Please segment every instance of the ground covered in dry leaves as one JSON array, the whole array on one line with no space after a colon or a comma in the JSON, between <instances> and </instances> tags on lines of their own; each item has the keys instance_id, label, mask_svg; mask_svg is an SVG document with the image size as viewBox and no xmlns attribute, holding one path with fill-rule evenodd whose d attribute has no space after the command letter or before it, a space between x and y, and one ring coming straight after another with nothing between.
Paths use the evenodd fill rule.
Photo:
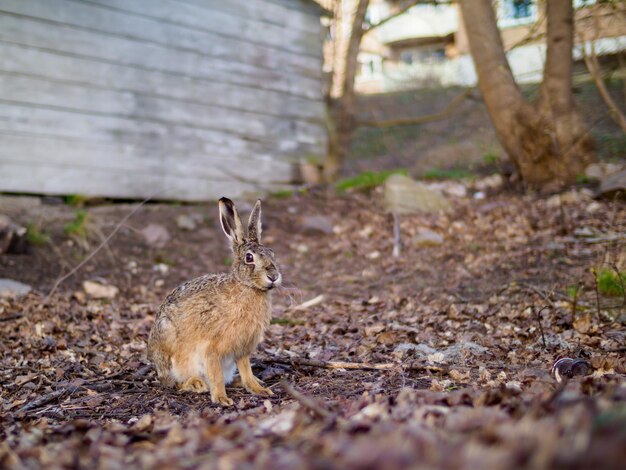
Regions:
<instances>
[{"instance_id":1,"label":"ground covered in dry leaves","mask_svg":"<svg viewBox=\"0 0 626 470\"><path fill-rule=\"evenodd\" d=\"M0 256L0 275L31 284L35 290L19 300L0 299L0 468L505 468L622 468L626 459L625 311L623 298L597 295L591 269L623 263L626 210L622 202L594 201L579 190L552 198L502 193L480 200L456 198L449 214L403 216L401 225L404 248L399 259L392 258L392 220L381 205L379 191L338 195L314 192L265 201L265 240L281 260L286 286L275 294L274 321L252 362L256 373L276 394L270 399L252 396L235 386L227 390L236 406L226 409L212 404L209 396L161 389L146 359L145 341L162 298L180 282L206 272L228 270L228 252L214 206L146 205L121 226L117 234L86 265L47 296L57 279L90 254L132 208L131 204L87 207L84 231L69 236L67 226L76 220L76 208L46 205L14 210L10 216L50 237L28 254ZM549 371L560 356L586 360L589 372L558 383ZM86 279L119 289L112 299L93 299L81 286ZM414 237L426 228L443 236L443 245L425 246ZM144 229L152 223L167 229L167 235L147 243ZM195 227L182 230L176 220L181 214L193 218Z\"/></svg>"}]
</instances>

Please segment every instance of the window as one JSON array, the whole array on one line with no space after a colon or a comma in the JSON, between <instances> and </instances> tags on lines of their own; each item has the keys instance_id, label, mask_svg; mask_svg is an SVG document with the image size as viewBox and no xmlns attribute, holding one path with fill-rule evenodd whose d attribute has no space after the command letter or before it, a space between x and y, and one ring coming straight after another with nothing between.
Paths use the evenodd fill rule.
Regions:
<instances>
[{"instance_id":1,"label":"window","mask_svg":"<svg viewBox=\"0 0 626 470\"><path fill-rule=\"evenodd\" d=\"M498 7L498 15L499 25L502 27L513 26L531 23L536 20L537 14L537 0L500 0Z\"/></svg>"}]
</instances>

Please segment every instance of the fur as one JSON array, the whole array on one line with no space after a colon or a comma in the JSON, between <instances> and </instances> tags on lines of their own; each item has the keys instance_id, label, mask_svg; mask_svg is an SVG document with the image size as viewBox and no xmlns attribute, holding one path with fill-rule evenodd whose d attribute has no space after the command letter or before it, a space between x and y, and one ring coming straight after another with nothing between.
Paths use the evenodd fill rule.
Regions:
<instances>
[{"instance_id":1,"label":"fur","mask_svg":"<svg viewBox=\"0 0 626 470\"><path fill-rule=\"evenodd\" d=\"M226 396L225 385L232 381L236 365L239 372L243 386L252 393L272 395L270 390L262 386L252 373L249 358L263 337L264 332L271 320L271 289L280 286L282 279L273 251L261 244L261 201L257 202L250 216L246 237L237 211L232 201L222 197L219 201L221 226L230 241L233 254L233 264L230 274L205 275L180 285L168 295L161 306L148 340L148 356L156 368L159 379L166 386L197 392L210 391L212 401L226 405L233 405L232 400Z\"/></svg>"}]
</instances>

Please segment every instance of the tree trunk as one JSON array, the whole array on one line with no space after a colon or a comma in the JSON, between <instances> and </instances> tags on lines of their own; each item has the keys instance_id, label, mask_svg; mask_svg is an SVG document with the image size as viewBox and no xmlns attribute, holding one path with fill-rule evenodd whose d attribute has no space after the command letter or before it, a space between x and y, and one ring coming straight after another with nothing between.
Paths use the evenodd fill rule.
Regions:
<instances>
[{"instance_id":1,"label":"tree trunk","mask_svg":"<svg viewBox=\"0 0 626 470\"><path fill-rule=\"evenodd\" d=\"M573 6L571 0L547 0L547 54L539 101L533 105L525 101L515 81L505 55L491 0L464 0L461 5L471 51L478 75L479 85L489 113L499 139L527 186L547 191L554 191L575 182L576 178L595 157L593 150L593 140L586 129L573 100L572 87Z\"/></svg>"},{"instance_id":2,"label":"tree trunk","mask_svg":"<svg viewBox=\"0 0 626 470\"><path fill-rule=\"evenodd\" d=\"M330 122L329 129L329 148L328 155L324 163L324 175L326 181L334 181L338 178L343 162L349 151L351 142L356 128L355 111L354 107L355 101L355 94L354 90L356 73L358 65L358 55L364 31L363 26L367 9L369 4L369 0L359 0L352 18L349 35L345 52L344 65L343 73L340 77L341 83L341 92L339 97L329 99L329 118Z\"/></svg>"}]
</instances>

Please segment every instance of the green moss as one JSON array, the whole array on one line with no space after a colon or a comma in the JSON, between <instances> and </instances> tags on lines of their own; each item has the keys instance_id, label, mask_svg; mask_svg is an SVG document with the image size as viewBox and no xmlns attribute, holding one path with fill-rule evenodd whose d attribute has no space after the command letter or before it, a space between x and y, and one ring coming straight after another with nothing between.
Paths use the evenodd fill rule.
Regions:
<instances>
[{"instance_id":1,"label":"green moss","mask_svg":"<svg viewBox=\"0 0 626 470\"><path fill-rule=\"evenodd\" d=\"M367 171L353 177L344 179L336 183L336 189L341 192L351 189L362 190L368 190L376 187L382 184L391 174L397 174L408 175L408 171L405 169L397 169L395 170L391 170L376 172Z\"/></svg>"},{"instance_id":2,"label":"green moss","mask_svg":"<svg viewBox=\"0 0 626 470\"><path fill-rule=\"evenodd\" d=\"M624 295L624 285L626 285L626 272L620 272L619 274L613 270L607 269L602 269L597 274L597 280L598 290L602 295L611 296L620 296Z\"/></svg>"}]
</instances>

